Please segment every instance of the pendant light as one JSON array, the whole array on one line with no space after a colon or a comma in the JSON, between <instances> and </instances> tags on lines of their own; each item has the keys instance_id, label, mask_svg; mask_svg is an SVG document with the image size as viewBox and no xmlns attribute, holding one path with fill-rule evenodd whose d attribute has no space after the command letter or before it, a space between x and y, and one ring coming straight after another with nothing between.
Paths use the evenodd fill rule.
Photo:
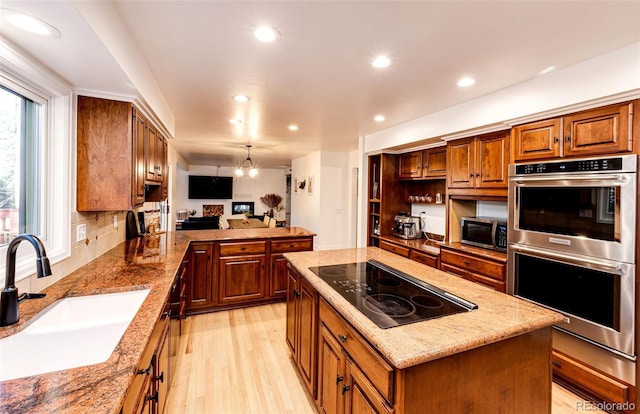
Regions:
<instances>
[{"instance_id":1,"label":"pendant light","mask_svg":"<svg viewBox=\"0 0 640 414\"><path fill-rule=\"evenodd\" d=\"M242 177L244 174L244 170L248 169L248 175L252 178L258 175L258 169L254 165L252 160L250 156L250 150L252 146L250 145L246 145L247 151L247 158L243 162L241 166L236 169L235 174L238 177Z\"/></svg>"}]
</instances>

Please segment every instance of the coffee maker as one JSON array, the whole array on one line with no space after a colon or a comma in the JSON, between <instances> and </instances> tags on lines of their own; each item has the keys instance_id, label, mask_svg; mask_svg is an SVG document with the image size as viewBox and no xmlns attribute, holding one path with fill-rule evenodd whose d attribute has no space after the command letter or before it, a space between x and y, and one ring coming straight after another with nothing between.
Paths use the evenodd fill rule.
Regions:
<instances>
[{"instance_id":1,"label":"coffee maker","mask_svg":"<svg viewBox=\"0 0 640 414\"><path fill-rule=\"evenodd\" d=\"M399 212L394 218L394 227L392 232L394 236L404 239L414 239L419 237L417 226L419 218L410 216L408 212Z\"/></svg>"}]
</instances>

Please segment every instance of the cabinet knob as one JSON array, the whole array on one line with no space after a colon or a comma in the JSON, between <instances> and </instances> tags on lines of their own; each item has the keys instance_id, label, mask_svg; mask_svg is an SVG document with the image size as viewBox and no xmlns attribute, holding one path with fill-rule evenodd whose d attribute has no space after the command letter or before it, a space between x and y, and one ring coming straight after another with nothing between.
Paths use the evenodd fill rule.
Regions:
<instances>
[{"instance_id":1,"label":"cabinet knob","mask_svg":"<svg viewBox=\"0 0 640 414\"><path fill-rule=\"evenodd\" d=\"M567 143L571 141L571 137L569 136L565 136L565 142L567 142Z\"/></svg>"},{"instance_id":2,"label":"cabinet knob","mask_svg":"<svg viewBox=\"0 0 640 414\"><path fill-rule=\"evenodd\" d=\"M156 391L156 392L149 396L147 396L147 400L149 401L153 401L158 402L158 391Z\"/></svg>"},{"instance_id":3,"label":"cabinet knob","mask_svg":"<svg viewBox=\"0 0 640 414\"><path fill-rule=\"evenodd\" d=\"M469 265L471 264L470 261L464 261L463 263L468 266Z\"/></svg>"},{"instance_id":4,"label":"cabinet knob","mask_svg":"<svg viewBox=\"0 0 640 414\"><path fill-rule=\"evenodd\" d=\"M339 334L341 335L338 335L339 338L341 342L346 342L347 338L348 340L347 336L343 335Z\"/></svg>"},{"instance_id":5,"label":"cabinet knob","mask_svg":"<svg viewBox=\"0 0 640 414\"><path fill-rule=\"evenodd\" d=\"M477 173L476 172L475 177L479 177L480 175L481 174Z\"/></svg>"},{"instance_id":6,"label":"cabinet knob","mask_svg":"<svg viewBox=\"0 0 640 414\"><path fill-rule=\"evenodd\" d=\"M348 391L350 390L350 387L346 385L343 385L342 388L342 393L343 395Z\"/></svg>"},{"instance_id":7,"label":"cabinet knob","mask_svg":"<svg viewBox=\"0 0 640 414\"><path fill-rule=\"evenodd\" d=\"M553 140L554 143L558 143L559 141L558 137L554 137Z\"/></svg>"},{"instance_id":8,"label":"cabinet knob","mask_svg":"<svg viewBox=\"0 0 640 414\"><path fill-rule=\"evenodd\" d=\"M156 376L156 380L161 382L162 384L164 381L164 372L163 372L158 376Z\"/></svg>"},{"instance_id":9,"label":"cabinet knob","mask_svg":"<svg viewBox=\"0 0 640 414\"><path fill-rule=\"evenodd\" d=\"M148 368L139 370L137 373L139 375L149 375L151 371L152 367L150 365Z\"/></svg>"},{"instance_id":10,"label":"cabinet knob","mask_svg":"<svg viewBox=\"0 0 640 414\"><path fill-rule=\"evenodd\" d=\"M301 296L299 292L295 289L293 291L295 297L299 297Z\"/></svg>"},{"instance_id":11,"label":"cabinet knob","mask_svg":"<svg viewBox=\"0 0 640 414\"><path fill-rule=\"evenodd\" d=\"M343 376L338 375L336 381L336 385L337 385L344 379Z\"/></svg>"}]
</instances>

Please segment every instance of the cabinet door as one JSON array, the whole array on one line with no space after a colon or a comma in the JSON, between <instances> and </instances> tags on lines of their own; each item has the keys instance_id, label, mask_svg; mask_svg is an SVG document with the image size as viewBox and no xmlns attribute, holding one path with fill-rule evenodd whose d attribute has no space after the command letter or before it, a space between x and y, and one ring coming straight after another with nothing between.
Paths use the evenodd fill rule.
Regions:
<instances>
[{"instance_id":1,"label":"cabinet door","mask_svg":"<svg viewBox=\"0 0 640 414\"><path fill-rule=\"evenodd\" d=\"M447 183L450 188L474 188L474 178L475 174L474 167L475 151L473 138L468 139L458 140L448 143L447 148L447 152L448 156L447 163L449 170L447 177Z\"/></svg>"},{"instance_id":2,"label":"cabinet door","mask_svg":"<svg viewBox=\"0 0 640 414\"><path fill-rule=\"evenodd\" d=\"M133 108L133 184L132 205L137 205L145 203L145 188L144 184L145 176L145 164L144 151L146 128L146 121L139 111Z\"/></svg>"},{"instance_id":3,"label":"cabinet door","mask_svg":"<svg viewBox=\"0 0 640 414\"><path fill-rule=\"evenodd\" d=\"M345 357L341 347L332 334L327 329L324 325L321 325L319 334L318 357L318 397L317 399L319 411L324 414L342 414L344 409L344 401L342 388L345 384Z\"/></svg>"},{"instance_id":4,"label":"cabinet door","mask_svg":"<svg viewBox=\"0 0 640 414\"><path fill-rule=\"evenodd\" d=\"M427 177L438 176L444 177L446 174L446 146L441 148L434 149L428 150L424 150L422 158L423 160L423 177Z\"/></svg>"},{"instance_id":5,"label":"cabinet door","mask_svg":"<svg viewBox=\"0 0 640 414\"><path fill-rule=\"evenodd\" d=\"M169 389L170 380L169 363L169 330L165 329L162 337L160 343L156 357L153 380L155 381L154 392L157 396L157 405L156 414L163 414Z\"/></svg>"},{"instance_id":6,"label":"cabinet door","mask_svg":"<svg viewBox=\"0 0 640 414\"><path fill-rule=\"evenodd\" d=\"M272 254L271 257L269 295L271 297L282 297L286 295L287 289L287 261L282 254Z\"/></svg>"},{"instance_id":7,"label":"cabinet door","mask_svg":"<svg viewBox=\"0 0 640 414\"><path fill-rule=\"evenodd\" d=\"M300 294L298 330L299 337L298 360L298 365L303 378L309 389L315 399L315 386L316 382L315 377L316 372L317 330L318 299L317 292L304 278L300 278Z\"/></svg>"},{"instance_id":8,"label":"cabinet door","mask_svg":"<svg viewBox=\"0 0 640 414\"><path fill-rule=\"evenodd\" d=\"M212 259L213 247L212 243L193 243L191 247L191 254L189 278L190 285L189 292L189 297L187 301L187 307L191 310L201 308L211 307L213 294L212 289Z\"/></svg>"},{"instance_id":9,"label":"cabinet door","mask_svg":"<svg viewBox=\"0 0 640 414\"><path fill-rule=\"evenodd\" d=\"M507 169L509 161L509 132L501 132L476 138L476 151L475 188L507 188L508 182L508 173Z\"/></svg>"},{"instance_id":10,"label":"cabinet door","mask_svg":"<svg viewBox=\"0 0 640 414\"><path fill-rule=\"evenodd\" d=\"M630 121L633 113L633 102L621 105L614 105L582 112L564 117L564 156L583 156L632 151L632 125Z\"/></svg>"},{"instance_id":11,"label":"cabinet door","mask_svg":"<svg viewBox=\"0 0 640 414\"><path fill-rule=\"evenodd\" d=\"M166 155L165 154L165 139L163 135L158 132L156 136L156 140L154 162L155 173L154 177L156 181L161 182L164 176L165 162Z\"/></svg>"},{"instance_id":12,"label":"cabinet door","mask_svg":"<svg viewBox=\"0 0 640 414\"><path fill-rule=\"evenodd\" d=\"M219 303L224 304L264 298L265 296L265 289L266 271L265 267L266 255L248 255L246 256L228 257L220 258L219 263Z\"/></svg>"},{"instance_id":13,"label":"cabinet door","mask_svg":"<svg viewBox=\"0 0 640 414\"><path fill-rule=\"evenodd\" d=\"M386 402L351 359L347 359L346 364L346 389L344 394L345 402L345 414L351 414L353 413L362 414L373 413L371 414L391 413L393 410Z\"/></svg>"},{"instance_id":14,"label":"cabinet door","mask_svg":"<svg viewBox=\"0 0 640 414\"><path fill-rule=\"evenodd\" d=\"M557 158L562 156L562 144L561 140L562 128L562 122L560 118L555 118L531 123L514 127L512 130L511 144L513 147L513 162L529 160Z\"/></svg>"},{"instance_id":15,"label":"cabinet door","mask_svg":"<svg viewBox=\"0 0 640 414\"><path fill-rule=\"evenodd\" d=\"M398 178L418 178L422 176L422 151L415 151L410 153L404 154L399 155L399 163Z\"/></svg>"},{"instance_id":16,"label":"cabinet door","mask_svg":"<svg viewBox=\"0 0 640 414\"><path fill-rule=\"evenodd\" d=\"M299 304L299 299L300 295L299 290L299 276L287 267L287 289L286 312L286 341L293 355L296 360L298 345L297 340L297 319Z\"/></svg>"}]
</instances>

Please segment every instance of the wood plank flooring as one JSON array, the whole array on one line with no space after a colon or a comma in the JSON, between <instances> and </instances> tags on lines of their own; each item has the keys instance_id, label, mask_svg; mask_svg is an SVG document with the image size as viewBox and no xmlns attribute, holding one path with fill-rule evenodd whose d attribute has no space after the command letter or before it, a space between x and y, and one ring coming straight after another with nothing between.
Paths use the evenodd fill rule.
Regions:
<instances>
[{"instance_id":1,"label":"wood plank flooring","mask_svg":"<svg viewBox=\"0 0 640 414\"><path fill-rule=\"evenodd\" d=\"M177 371L173 374L172 385L167 402L165 413L172 414L186 413L193 414L252 414L317 413L313 401L309 398L299 377L285 341L285 305L280 303L242 309L212 313L189 317L183 323L183 335L178 353ZM582 399L553 383L552 414L570 414L585 411L578 409L577 405ZM603 411L588 411L597 414Z\"/></svg>"}]
</instances>

